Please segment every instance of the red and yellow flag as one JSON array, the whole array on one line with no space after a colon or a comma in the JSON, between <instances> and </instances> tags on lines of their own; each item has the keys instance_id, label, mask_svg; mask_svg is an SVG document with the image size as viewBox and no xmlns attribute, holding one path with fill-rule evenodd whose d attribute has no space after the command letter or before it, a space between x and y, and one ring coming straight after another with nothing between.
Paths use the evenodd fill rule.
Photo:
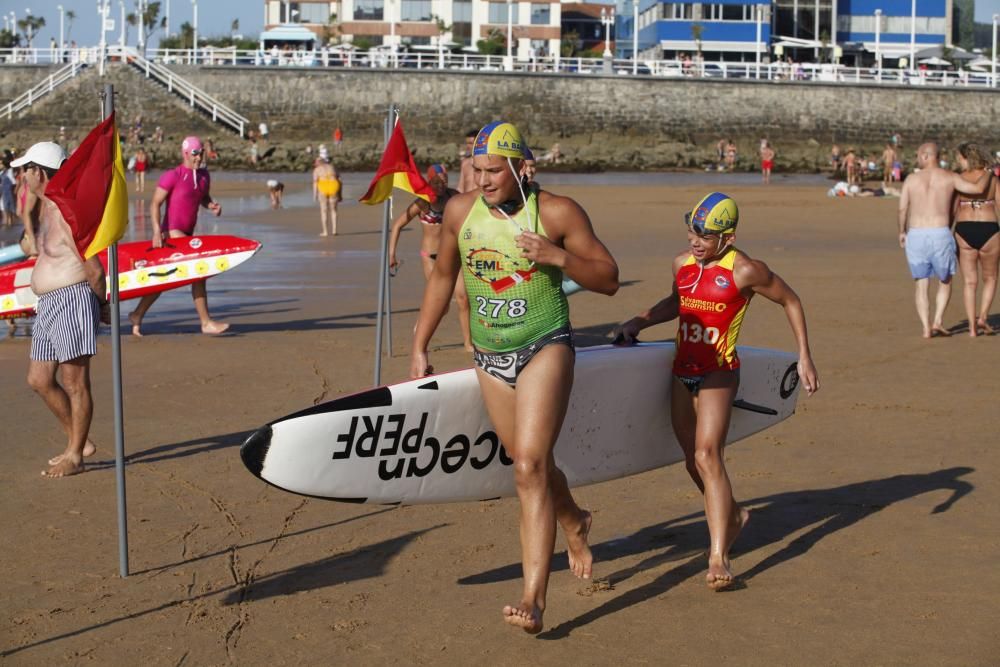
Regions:
<instances>
[{"instance_id":1,"label":"red and yellow flag","mask_svg":"<svg viewBox=\"0 0 1000 667\"><path fill-rule=\"evenodd\" d=\"M73 154L66 160L47 185L45 195L56 204L72 231L77 247L84 259L88 259L123 237L128 221L128 209L127 188L119 138L115 125L115 114L113 113L90 132Z\"/></svg>"},{"instance_id":2,"label":"red and yellow flag","mask_svg":"<svg viewBox=\"0 0 1000 667\"><path fill-rule=\"evenodd\" d=\"M435 194L418 170L406 142L401 122L397 121L376 173L365 195L359 201L371 205L381 203L392 195L393 187L399 188L430 202L435 201Z\"/></svg>"}]
</instances>

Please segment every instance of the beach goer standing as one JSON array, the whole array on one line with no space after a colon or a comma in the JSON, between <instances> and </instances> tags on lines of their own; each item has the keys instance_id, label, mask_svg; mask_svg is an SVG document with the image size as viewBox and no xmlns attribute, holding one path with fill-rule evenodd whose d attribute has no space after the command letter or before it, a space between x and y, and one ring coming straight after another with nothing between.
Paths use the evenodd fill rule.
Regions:
<instances>
[{"instance_id":1,"label":"beach goer standing","mask_svg":"<svg viewBox=\"0 0 1000 667\"><path fill-rule=\"evenodd\" d=\"M727 140L725 162L727 172L728 171L733 171L735 168L737 156L737 148L732 139Z\"/></svg>"},{"instance_id":2,"label":"beach goer standing","mask_svg":"<svg viewBox=\"0 0 1000 667\"><path fill-rule=\"evenodd\" d=\"M428 184L433 188L436 198L432 204L418 197L394 220L390 233L388 248L390 270L395 272L400 264L397 254L398 239L403 228L416 217L420 219L422 230L422 236L420 254L425 280L429 279L439 249L444 210L447 203L458 191L448 186L448 176L446 168L440 164L433 164L428 168L426 176ZM456 302L464 346L467 351L473 351L470 333L470 320L468 299L463 281L460 275L455 284L453 297Z\"/></svg>"},{"instance_id":3,"label":"beach goer standing","mask_svg":"<svg viewBox=\"0 0 1000 667\"><path fill-rule=\"evenodd\" d=\"M670 402L673 429L685 455L687 471L703 495L711 542L706 580L712 590L728 588L734 581L728 553L750 515L736 503L722 454L739 381L740 360L735 352L739 330L752 296L758 294L782 306L797 342L799 358L797 371L809 396L819 389L819 380L811 355L804 312L798 295L762 261L752 259L734 246L739 214L735 200L717 191L701 199L686 216L688 247L673 259L673 282L671 294L644 312L618 326L613 334L619 344L633 344L639 332L658 323L679 319Z\"/></svg>"},{"instance_id":4,"label":"beach goer standing","mask_svg":"<svg viewBox=\"0 0 1000 667\"><path fill-rule=\"evenodd\" d=\"M965 310L969 324L969 335L975 337L981 331L988 334L995 333L988 321L989 312L997 290L997 278L1000 265L1000 228L997 201L1000 196L1000 184L990 168L991 162L989 154L977 144L967 142L959 145L956 152L956 160L962 171L962 179L969 181L978 181L983 172L987 174L988 182L982 191L975 195L956 194L953 204L954 229L959 252L959 262L963 276L963 294ZM982 290L978 312L976 308L976 293L981 271Z\"/></svg>"},{"instance_id":5,"label":"beach goer standing","mask_svg":"<svg viewBox=\"0 0 1000 667\"><path fill-rule=\"evenodd\" d=\"M193 235L200 206L204 207L217 216L221 215L222 207L210 196L210 176L208 170L201 167L203 147L199 137L189 136L182 141L182 163L161 175L150 204L150 215L152 223L152 244L154 248L163 247L165 238L179 238ZM229 328L229 324L213 320L208 310L206 283L202 280L192 284L192 295L196 311L199 317L202 333L213 335L223 333ZM147 311L159 297L161 293L154 293L142 297L136 309L128 315L134 336L142 336L141 323Z\"/></svg>"},{"instance_id":6,"label":"beach goer standing","mask_svg":"<svg viewBox=\"0 0 1000 667\"><path fill-rule=\"evenodd\" d=\"M134 166L136 182L135 191L142 193L145 189L145 174L147 170L148 162L148 157L143 147L139 146L134 156Z\"/></svg>"},{"instance_id":7,"label":"beach goer standing","mask_svg":"<svg viewBox=\"0 0 1000 667\"><path fill-rule=\"evenodd\" d=\"M887 143L882 154L883 172L883 176L882 180L883 184L888 184L894 180L894 169L897 162L897 154L895 149L891 143Z\"/></svg>"},{"instance_id":8,"label":"beach goer standing","mask_svg":"<svg viewBox=\"0 0 1000 667\"><path fill-rule=\"evenodd\" d=\"M950 224L953 195L957 192L975 196L986 189L991 175L985 169L975 182L964 179L959 175L939 167L939 147L933 143L924 143L917 150L917 165L920 170L908 176L903 183L897 217L899 246L903 248L915 285L915 300L924 338L951 335L943 326L943 316L950 298L952 277L956 271L956 243L951 233ZM933 321L929 313L929 283L932 275L939 280Z\"/></svg>"},{"instance_id":9,"label":"beach goer standing","mask_svg":"<svg viewBox=\"0 0 1000 667\"><path fill-rule=\"evenodd\" d=\"M456 188L460 194L462 193L477 189L474 179L472 161L473 150L474 142L479 130L472 130L466 134L464 141L464 145L459 155L460 159L460 164L459 179Z\"/></svg>"},{"instance_id":10,"label":"beach goer standing","mask_svg":"<svg viewBox=\"0 0 1000 667\"><path fill-rule=\"evenodd\" d=\"M58 143L42 142L34 145L19 159L12 162L13 166L23 166L28 187L39 202L38 258L31 276L31 289L38 297L36 321L33 327L27 382L32 389L40 395L67 435L67 444L63 453L49 460L50 467L41 474L52 479L84 472L83 458L92 454L95 448L88 436L93 412L93 402L90 389L90 357L96 354L96 340L100 322L110 323L104 270L97 256L83 261L77 248L70 228L56 205L45 197L45 188L67 156Z\"/></svg>"},{"instance_id":11,"label":"beach goer standing","mask_svg":"<svg viewBox=\"0 0 1000 667\"><path fill-rule=\"evenodd\" d=\"M320 236L337 235L337 210L339 202L342 201L342 183L338 172L332 164L328 153L325 147L320 147L319 156L313 171L313 199L319 204L322 230Z\"/></svg>"},{"instance_id":12,"label":"beach goer standing","mask_svg":"<svg viewBox=\"0 0 1000 667\"><path fill-rule=\"evenodd\" d=\"M4 226L9 227L13 226L16 216L15 190L16 180L14 170L9 161L5 159L0 170L0 212L2 212Z\"/></svg>"},{"instance_id":13,"label":"beach goer standing","mask_svg":"<svg viewBox=\"0 0 1000 667\"><path fill-rule=\"evenodd\" d=\"M833 174L836 175L840 171L841 165L841 150L838 144L833 144L831 150L830 161Z\"/></svg>"},{"instance_id":14,"label":"beach goer standing","mask_svg":"<svg viewBox=\"0 0 1000 667\"><path fill-rule=\"evenodd\" d=\"M767 140L763 140L760 150L762 178L764 185L770 184L770 178L773 167L776 152Z\"/></svg>"},{"instance_id":15,"label":"beach goer standing","mask_svg":"<svg viewBox=\"0 0 1000 667\"><path fill-rule=\"evenodd\" d=\"M530 633L541 632L557 521L566 536L571 570L577 577L590 578L593 558L587 542L592 516L578 507L569 491L564 474L554 465L553 450L566 412L573 379L574 357L568 303L560 285L564 274L589 290L611 295L618 289L618 268L612 256L595 235L587 215L575 201L522 184L523 139L515 126L499 121L485 126L476 138L472 157L478 191L455 195L445 209L438 256L426 288L414 336L410 371L414 379L429 373L427 345L447 309L456 278L462 274L470 299L475 366L483 400L495 429L511 459L519 498L524 586L520 602L503 608L503 620Z\"/></svg>"}]
</instances>

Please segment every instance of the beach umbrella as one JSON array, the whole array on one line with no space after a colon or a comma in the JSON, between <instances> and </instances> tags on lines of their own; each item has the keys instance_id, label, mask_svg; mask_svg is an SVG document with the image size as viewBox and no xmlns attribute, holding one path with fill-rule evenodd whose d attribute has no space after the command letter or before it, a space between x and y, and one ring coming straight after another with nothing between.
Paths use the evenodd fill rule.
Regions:
<instances>
[{"instance_id":1,"label":"beach umbrella","mask_svg":"<svg viewBox=\"0 0 1000 667\"><path fill-rule=\"evenodd\" d=\"M952 64L948 61L938 57L929 57L918 60L918 63L931 66L935 66L948 67Z\"/></svg>"},{"instance_id":2,"label":"beach umbrella","mask_svg":"<svg viewBox=\"0 0 1000 667\"><path fill-rule=\"evenodd\" d=\"M978 56L959 47L955 47L947 48L943 45L939 44L922 49L916 52L915 56L918 60L930 58L941 58L952 62L957 61L973 60Z\"/></svg>"}]
</instances>

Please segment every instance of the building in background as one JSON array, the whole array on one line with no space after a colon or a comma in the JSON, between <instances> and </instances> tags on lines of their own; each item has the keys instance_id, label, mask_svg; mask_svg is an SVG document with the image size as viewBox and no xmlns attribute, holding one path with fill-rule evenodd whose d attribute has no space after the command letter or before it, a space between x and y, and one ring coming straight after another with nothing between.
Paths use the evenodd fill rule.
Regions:
<instances>
[{"instance_id":1,"label":"building in background","mask_svg":"<svg viewBox=\"0 0 1000 667\"><path fill-rule=\"evenodd\" d=\"M562 8L562 16L561 27L563 40L575 40L574 48L576 52L587 51L603 51L606 35L605 27L601 20L601 13L602 9L607 12L613 9L617 13L614 3L603 4L593 3L563 3ZM616 26L611 26L609 35L610 49L615 50Z\"/></svg>"},{"instance_id":2,"label":"building in background","mask_svg":"<svg viewBox=\"0 0 1000 667\"><path fill-rule=\"evenodd\" d=\"M272 30L283 24L300 24L317 34L325 43L349 43L377 46L443 47L475 51L477 42L492 37L506 41L509 10L513 53L519 60L526 60L533 54L557 53L560 41L561 6L559 2L507 2L503 0L341 0L337 2L322 0L301 0L294 2L279 0L265 0L265 30Z\"/></svg>"}]
</instances>

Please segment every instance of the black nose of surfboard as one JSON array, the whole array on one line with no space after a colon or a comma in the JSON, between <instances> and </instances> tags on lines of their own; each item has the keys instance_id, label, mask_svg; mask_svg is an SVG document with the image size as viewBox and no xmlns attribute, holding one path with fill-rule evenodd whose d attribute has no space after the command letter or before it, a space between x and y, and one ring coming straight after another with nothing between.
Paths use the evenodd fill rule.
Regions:
<instances>
[{"instance_id":1,"label":"black nose of surfboard","mask_svg":"<svg viewBox=\"0 0 1000 667\"><path fill-rule=\"evenodd\" d=\"M240 455L246 467L256 476L260 479L265 458L271 443L272 430L270 426L264 426L251 434L242 445L240 451Z\"/></svg>"}]
</instances>

